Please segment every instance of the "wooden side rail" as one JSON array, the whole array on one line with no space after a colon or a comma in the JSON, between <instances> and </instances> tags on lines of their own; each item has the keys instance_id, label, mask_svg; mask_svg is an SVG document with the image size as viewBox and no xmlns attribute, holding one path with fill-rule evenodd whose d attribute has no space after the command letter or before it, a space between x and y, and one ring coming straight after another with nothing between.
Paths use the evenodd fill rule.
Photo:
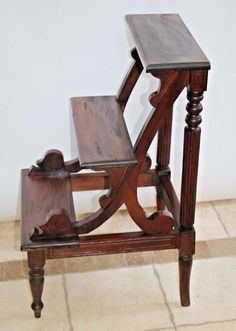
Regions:
<instances>
[{"instance_id":1,"label":"wooden side rail","mask_svg":"<svg viewBox=\"0 0 236 331\"><path fill-rule=\"evenodd\" d=\"M84 236L80 236L80 246L73 247L73 253L70 248L59 250L54 247L51 249L46 251L46 257L50 259L58 258L62 258L74 256L86 256L99 255L121 253L155 250L161 250L179 248L180 238L178 230L174 230L169 234L164 234L157 236L146 235L142 232L133 232L121 233L107 234Z\"/></svg>"},{"instance_id":2,"label":"wooden side rail","mask_svg":"<svg viewBox=\"0 0 236 331\"><path fill-rule=\"evenodd\" d=\"M109 189L110 187L110 177L107 173L103 172L96 172L92 173L84 173L72 174L71 176L71 180L72 190L75 191L79 191L100 190ZM140 174L138 180L138 187L141 187L156 186L157 180L158 174L157 176L156 170L152 169L148 171L148 172Z\"/></svg>"}]
</instances>

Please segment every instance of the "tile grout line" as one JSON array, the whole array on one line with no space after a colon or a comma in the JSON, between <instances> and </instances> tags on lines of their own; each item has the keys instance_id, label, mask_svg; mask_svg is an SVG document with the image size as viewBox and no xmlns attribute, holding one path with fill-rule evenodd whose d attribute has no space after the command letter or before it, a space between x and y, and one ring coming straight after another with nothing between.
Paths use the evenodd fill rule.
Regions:
<instances>
[{"instance_id":1,"label":"tile grout line","mask_svg":"<svg viewBox=\"0 0 236 331\"><path fill-rule=\"evenodd\" d=\"M219 323L219 324L224 323L236 322L236 319L229 319L227 320L222 320L208 321L200 323L194 324L181 324L177 326L183 328L192 327L202 326L209 325ZM162 331L161 329L160 331Z\"/></svg>"},{"instance_id":2,"label":"tile grout line","mask_svg":"<svg viewBox=\"0 0 236 331\"><path fill-rule=\"evenodd\" d=\"M62 280L64 292L64 297L66 305L67 314L69 325L69 327L70 331L74 331L74 330L71 318L71 314L69 306L68 294L67 290L65 274L64 271L62 275ZM64 259L65 270L67 270L67 265L65 260Z\"/></svg>"},{"instance_id":3,"label":"tile grout line","mask_svg":"<svg viewBox=\"0 0 236 331\"><path fill-rule=\"evenodd\" d=\"M160 276L154 264L152 264L154 274L156 277L158 281L160 289L164 298L164 302L167 308L170 320L173 326L175 331L177 331L177 329L174 318L174 315L169 305L166 294L162 285Z\"/></svg>"},{"instance_id":4,"label":"tile grout line","mask_svg":"<svg viewBox=\"0 0 236 331\"><path fill-rule=\"evenodd\" d=\"M220 215L220 214L216 208L214 202L212 201L210 201L210 203L213 209L216 214L218 219L223 227L228 237L228 238L232 238L231 237Z\"/></svg>"}]
</instances>

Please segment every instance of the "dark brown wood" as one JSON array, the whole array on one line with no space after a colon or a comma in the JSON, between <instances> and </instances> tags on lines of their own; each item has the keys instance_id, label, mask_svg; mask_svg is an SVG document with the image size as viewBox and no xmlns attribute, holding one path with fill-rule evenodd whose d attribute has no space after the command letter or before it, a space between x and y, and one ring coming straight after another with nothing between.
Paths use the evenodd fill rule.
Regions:
<instances>
[{"instance_id":1,"label":"dark brown wood","mask_svg":"<svg viewBox=\"0 0 236 331\"><path fill-rule=\"evenodd\" d=\"M179 247L179 235L178 231L174 230L168 234L162 234L157 236L147 235L142 232L119 233L115 234L93 235L80 237L80 246L73 247L73 251L70 247L67 248L59 249L55 247L45 250L46 258L48 259L83 256L88 256L110 254L133 252L142 251L156 250L173 249Z\"/></svg>"},{"instance_id":2,"label":"dark brown wood","mask_svg":"<svg viewBox=\"0 0 236 331\"><path fill-rule=\"evenodd\" d=\"M163 124L158 132L157 154L156 161L156 167L157 171L160 170L165 170L165 171L169 170L169 175L170 177L170 172L169 168L170 158L171 142L172 124L173 110L173 106L171 106L171 109L166 111L166 114L164 119ZM157 196L156 194L157 208L160 210L164 210L166 206L164 197L163 196L162 188L158 180L157 184L156 189Z\"/></svg>"},{"instance_id":3,"label":"dark brown wood","mask_svg":"<svg viewBox=\"0 0 236 331\"><path fill-rule=\"evenodd\" d=\"M190 256L179 256L179 283L180 295L181 305L184 306L190 306L190 280L192 265L193 260L192 255L188 255Z\"/></svg>"},{"instance_id":4,"label":"dark brown wood","mask_svg":"<svg viewBox=\"0 0 236 331\"><path fill-rule=\"evenodd\" d=\"M93 173L85 173L73 174L71 177L72 191L79 191L98 190L109 189L110 187L110 178L108 174L104 172L97 172ZM145 173L141 173L138 178L138 187L142 187L155 186L157 179L157 175L156 171L153 169Z\"/></svg>"},{"instance_id":5,"label":"dark brown wood","mask_svg":"<svg viewBox=\"0 0 236 331\"><path fill-rule=\"evenodd\" d=\"M201 127L200 129L201 118L200 114L202 110L201 100L203 99L203 91L206 90L207 75L207 71L192 71L190 75L190 80L187 97L189 101L186 108L188 113L186 119L187 126L185 127L184 138L183 160L182 175L181 200L181 206L180 215L181 225L185 230L193 228L194 220L196 199L197 179L198 167L199 153L200 141Z\"/></svg>"},{"instance_id":6,"label":"dark brown wood","mask_svg":"<svg viewBox=\"0 0 236 331\"><path fill-rule=\"evenodd\" d=\"M22 214L21 219L21 235L22 249L26 248L35 247L35 245L30 238L30 235L35 227L39 227L47 222L48 214L61 209L65 210L72 226L76 219L73 202L71 184L69 175L64 175L47 177L43 176L28 176L28 170L22 170L22 180L21 184L22 188L22 206L21 210ZM54 244L46 241L45 246L52 245ZM62 222L62 228L64 225Z\"/></svg>"},{"instance_id":7,"label":"dark brown wood","mask_svg":"<svg viewBox=\"0 0 236 331\"><path fill-rule=\"evenodd\" d=\"M201 118L200 114L202 110L201 100L203 99L203 93L206 89L207 83L207 71L200 70L202 71L191 71L190 76L187 97L189 101L186 108L188 113L185 120L187 124L185 128L184 137L183 159L182 176L181 196L180 213L180 223L182 231L181 237L188 238L188 233L192 233L194 221L196 200L197 180L199 154L201 127L200 129ZM180 288L181 303L184 307L190 305L190 300L189 285L192 262L192 256L194 253L195 240L180 240L179 260Z\"/></svg>"},{"instance_id":8,"label":"dark brown wood","mask_svg":"<svg viewBox=\"0 0 236 331\"><path fill-rule=\"evenodd\" d=\"M159 182L160 190L162 193L165 203L170 211L174 217L176 223L176 227L178 227L179 229L180 224L180 220L179 222L180 216L180 204L177 196L173 186L170 179L170 177L167 173L167 175L159 175Z\"/></svg>"},{"instance_id":9,"label":"dark brown wood","mask_svg":"<svg viewBox=\"0 0 236 331\"><path fill-rule=\"evenodd\" d=\"M163 124L159 131L158 132L158 137L157 156L157 160L156 158L157 165L157 169L160 170L165 170L169 167L170 159L171 139L172 127L172 123L173 107L172 105L170 110L166 110L166 115L164 119Z\"/></svg>"},{"instance_id":10,"label":"dark brown wood","mask_svg":"<svg viewBox=\"0 0 236 331\"><path fill-rule=\"evenodd\" d=\"M61 240L62 238L65 240L74 239L78 239L78 235L76 231L74 233L73 230L72 223L69 216L68 211L62 208L61 209L57 209L51 210L48 214L46 218L45 223L39 226L35 226L33 231L31 235L30 236L30 240L33 241L53 239L56 239Z\"/></svg>"},{"instance_id":11,"label":"dark brown wood","mask_svg":"<svg viewBox=\"0 0 236 331\"><path fill-rule=\"evenodd\" d=\"M117 101L121 103L125 106L139 77L142 71L143 71L143 67L136 49L134 49L130 52L132 56L135 61L132 65L123 82L117 95Z\"/></svg>"},{"instance_id":12,"label":"dark brown wood","mask_svg":"<svg viewBox=\"0 0 236 331\"><path fill-rule=\"evenodd\" d=\"M179 249L179 279L181 304L187 307L190 303L190 278L193 255L195 251L195 238L194 221L199 148L200 144L201 101L207 85L207 71L211 65L177 14L166 15L128 15L127 20L137 46L132 52L132 56L135 60L122 85L117 96L105 96L72 98L73 114L79 153L77 158L69 162L65 162L62 153L56 150L50 150L30 171L22 170L22 242L21 249L27 251L30 271L30 281L33 298L32 306L36 317L40 317L43 304L41 299L43 287L44 274L43 267L46 259L164 249ZM160 79L159 89L150 95L149 101L152 109L133 147L130 141L123 115L125 106L144 67L155 77ZM188 101L184 138L181 201L179 201L171 182L169 165L170 159L172 115L174 102L186 86L188 90ZM131 233L122 233L99 235L86 235L105 222L120 208L124 203L132 219L142 231ZM109 190L99 200L100 208L92 214L76 221L71 191L95 190L93 189L105 189ZM138 201L137 189L144 186L156 186L158 209L148 216ZM150 145L158 132L157 169L151 169L151 160L147 153ZM85 168L92 169L92 173L76 173Z\"/></svg>"},{"instance_id":13,"label":"dark brown wood","mask_svg":"<svg viewBox=\"0 0 236 331\"><path fill-rule=\"evenodd\" d=\"M53 149L46 152L43 158L37 161L37 166L32 166L29 172L29 176L37 176L41 175L46 176L51 176L53 172L53 174L60 174L68 172L70 173L74 172L78 172L81 168L80 169L80 164L78 158L74 160L68 162L64 162L64 156L59 150Z\"/></svg>"},{"instance_id":14,"label":"dark brown wood","mask_svg":"<svg viewBox=\"0 0 236 331\"><path fill-rule=\"evenodd\" d=\"M185 86L188 84L189 74L187 71L168 71L163 73L157 74L156 77L161 79L161 86L160 90L155 93L152 93L150 97L150 104L154 107L152 111L146 121L136 141L134 148L135 155L137 159L138 159L147 153L148 149L156 134L158 130L162 127L165 116L167 111L171 111L171 107Z\"/></svg>"},{"instance_id":15,"label":"dark brown wood","mask_svg":"<svg viewBox=\"0 0 236 331\"><path fill-rule=\"evenodd\" d=\"M189 31L178 14L138 14L134 15L127 15L126 20L134 38L135 44L143 64L147 72L153 72L163 70L209 69L210 65L209 61Z\"/></svg>"},{"instance_id":16,"label":"dark brown wood","mask_svg":"<svg viewBox=\"0 0 236 331\"><path fill-rule=\"evenodd\" d=\"M31 306L34 312L35 317L38 318L41 316L41 309L42 311L44 305L43 304L41 299L42 295L44 280L44 269L43 269L45 262L45 256L44 251L38 250L36 251L32 251L28 252L29 277L30 286L33 298L33 302Z\"/></svg>"},{"instance_id":17,"label":"dark brown wood","mask_svg":"<svg viewBox=\"0 0 236 331\"><path fill-rule=\"evenodd\" d=\"M195 252L195 231L193 228L192 230L180 233L179 252L179 281L180 293L181 305L184 306L189 306L190 304L190 280L193 257L193 255Z\"/></svg>"},{"instance_id":18,"label":"dark brown wood","mask_svg":"<svg viewBox=\"0 0 236 331\"><path fill-rule=\"evenodd\" d=\"M115 96L104 96L100 97L86 97L72 98L71 100L73 111L73 119L77 138L79 157L81 168L99 168L103 169L109 167L115 167L127 165L133 165L137 163L133 153L133 149L123 116L121 107L117 101Z\"/></svg>"}]
</instances>

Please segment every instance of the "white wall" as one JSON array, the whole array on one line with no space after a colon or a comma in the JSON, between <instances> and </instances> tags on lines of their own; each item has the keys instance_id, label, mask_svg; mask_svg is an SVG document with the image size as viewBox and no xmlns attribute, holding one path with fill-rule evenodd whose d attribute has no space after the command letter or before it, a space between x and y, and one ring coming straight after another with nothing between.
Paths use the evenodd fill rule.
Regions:
<instances>
[{"instance_id":1,"label":"white wall","mask_svg":"<svg viewBox=\"0 0 236 331\"><path fill-rule=\"evenodd\" d=\"M72 96L115 94L130 62L128 54L131 43L124 25L124 15L130 13L158 13L179 12L211 61L212 67L209 78L209 86L204 103L202 145L201 151L198 194L198 200L226 199L236 197L236 150L235 137L236 105L235 90L236 68L236 23L235 18L236 4L235 0L112 0L20 0L0 0L0 110L1 114L0 135L1 170L0 175L1 190L0 195L0 220L8 220L18 218L17 206L21 168L28 167L48 149L57 148L63 151L66 159L71 158L70 108L68 99ZM175 183L179 188L178 179L181 167L181 151L186 101L184 93L176 105L172 165ZM147 94L148 80L143 78L136 92L137 101L131 99L128 118L129 126L132 119L130 112L131 106L138 110L140 98L138 92ZM91 193L82 199L79 193L79 205L82 211L95 208L96 195L89 204ZM142 197L147 206L155 202L150 190L144 190Z\"/></svg>"}]
</instances>

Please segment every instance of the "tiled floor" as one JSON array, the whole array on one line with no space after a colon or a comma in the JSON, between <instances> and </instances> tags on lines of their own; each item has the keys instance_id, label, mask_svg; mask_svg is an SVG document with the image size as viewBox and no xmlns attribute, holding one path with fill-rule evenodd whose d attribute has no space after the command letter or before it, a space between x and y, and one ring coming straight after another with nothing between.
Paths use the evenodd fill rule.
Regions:
<instances>
[{"instance_id":1,"label":"tiled floor","mask_svg":"<svg viewBox=\"0 0 236 331\"><path fill-rule=\"evenodd\" d=\"M159 330L196 331L236 331L236 200L222 201L197 204L196 222L197 238L197 249L193 266L191 281L191 306L187 308L181 307L179 300L177 255L176 251L165 251L123 254L115 255L54 260L47 261L45 269L46 276L43 296L44 306L41 319L35 319L30 308L31 296L27 278L26 254L19 252L19 222L0 223L0 331L21 331L25 330L62 331L114 331L118 330L127 331L155 331ZM131 230L135 228L124 211L121 211L105 225L101 231Z\"/></svg>"}]
</instances>

